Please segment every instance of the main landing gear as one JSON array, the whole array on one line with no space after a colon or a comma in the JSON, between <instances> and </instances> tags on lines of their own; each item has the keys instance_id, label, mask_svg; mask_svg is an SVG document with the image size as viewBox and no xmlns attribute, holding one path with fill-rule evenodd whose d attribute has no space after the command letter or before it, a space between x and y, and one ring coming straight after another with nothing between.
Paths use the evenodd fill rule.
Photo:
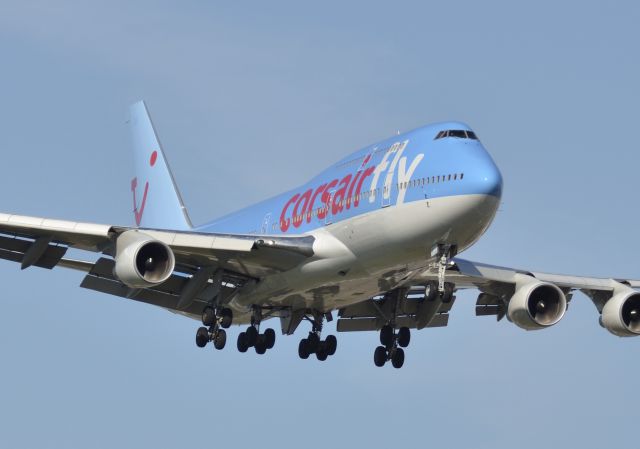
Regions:
<instances>
[{"instance_id":1,"label":"main landing gear","mask_svg":"<svg viewBox=\"0 0 640 449\"><path fill-rule=\"evenodd\" d=\"M237 347L240 352L245 353L250 347L254 347L256 354L264 354L269 349L273 348L276 339L276 335L274 330L270 328L265 330L263 334L259 332L259 327L262 320L262 310L258 307L254 307L251 320L251 324L246 331L239 333L237 341Z\"/></svg>"},{"instance_id":2,"label":"main landing gear","mask_svg":"<svg viewBox=\"0 0 640 449\"><path fill-rule=\"evenodd\" d=\"M321 338L321 334L325 315L319 312L313 312L312 317L304 317L312 323L312 329L308 336L300 341L298 349L298 354L301 359L308 359L311 354L315 354L318 361L323 361L335 354L337 347L337 338L333 335L328 335L323 341Z\"/></svg>"},{"instance_id":3,"label":"main landing gear","mask_svg":"<svg viewBox=\"0 0 640 449\"><path fill-rule=\"evenodd\" d=\"M398 314L402 301L406 300L409 290L405 288L397 288L386 295L384 301L391 301L391 303L386 303L388 307L381 315L386 318L387 322L380 330L380 345L374 350L374 364L379 367L383 366L390 360L394 368L399 368L403 366L405 358L404 349L409 345L411 336L409 327L403 326L398 327ZM432 302L438 298L444 303L449 303L454 299L455 285L450 282L446 282L446 270L449 265L450 259L455 256L457 249L456 245L439 244L430 255L436 257L437 262L430 267L437 269L437 281L431 281L426 284L425 295L422 301ZM432 311L434 315L438 309L437 305ZM421 324L415 319L416 327Z\"/></svg>"},{"instance_id":4,"label":"main landing gear","mask_svg":"<svg viewBox=\"0 0 640 449\"><path fill-rule=\"evenodd\" d=\"M383 367L386 362L390 360L394 368L400 368L403 366L405 357L403 348L405 348L409 345L411 336L409 327L400 327L397 333L392 325L386 324L380 331L380 340L381 346L378 346L374 352L374 364L379 367Z\"/></svg>"},{"instance_id":5,"label":"main landing gear","mask_svg":"<svg viewBox=\"0 0 640 449\"><path fill-rule=\"evenodd\" d=\"M202 314L202 322L204 326L199 328L196 333L196 345L201 348L206 346L211 340L216 349L220 350L224 348L226 344L226 333L225 329L231 326L233 319L233 314L230 308L220 308L216 309L210 306L206 306Z\"/></svg>"}]
</instances>

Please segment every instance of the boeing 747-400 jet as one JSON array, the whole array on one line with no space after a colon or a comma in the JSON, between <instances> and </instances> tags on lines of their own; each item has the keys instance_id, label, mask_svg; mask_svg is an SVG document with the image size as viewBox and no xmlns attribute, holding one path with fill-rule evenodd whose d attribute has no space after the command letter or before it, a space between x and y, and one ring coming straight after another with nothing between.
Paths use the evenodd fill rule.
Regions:
<instances>
[{"instance_id":1,"label":"boeing 747-400 jet","mask_svg":"<svg viewBox=\"0 0 640 449\"><path fill-rule=\"evenodd\" d=\"M640 336L640 281L556 275L482 264L456 257L478 240L489 227L497 211L503 187L501 173L475 133L466 124L455 122L439 123L404 133L354 152L295 189L200 226L191 223L143 101L130 107L135 174L131 184L135 226L83 223L0 213L0 258L20 263L22 269L33 266L50 269L58 266L86 272L81 287L151 304L202 321L194 339L200 348L210 343L218 350L226 346L226 329L233 324L247 327L237 336L237 349L242 353L251 348L261 355L274 346L276 334L272 328L261 331L264 320L279 318L282 335L293 335L304 320L310 323L310 332L299 342L299 358L324 360L335 353L338 341L334 335L323 336L323 322L337 319L337 332L379 331L379 342L373 354L376 367L390 361L395 368L401 368L413 329L446 326L458 289L478 289L476 314L503 317L525 330L543 329L561 321L574 291L582 291L594 302L602 326L617 336ZM69 247L101 254L97 260L80 260L64 257Z\"/></svg>"}]
</instances>

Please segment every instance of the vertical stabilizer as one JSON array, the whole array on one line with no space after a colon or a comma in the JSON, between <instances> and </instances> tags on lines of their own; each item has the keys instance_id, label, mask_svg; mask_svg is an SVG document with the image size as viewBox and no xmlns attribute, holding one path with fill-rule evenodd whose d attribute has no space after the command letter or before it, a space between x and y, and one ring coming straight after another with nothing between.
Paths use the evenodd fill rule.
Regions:
<instances>
[{"instance_id":1,"label":"vertical stabilizer","mask_svg":"<svg viewBox=\"0 0 640 449\"><path fill-rule=\"evenodd\" d=\"M154 128L144 101L133 104L130 108L131 117L129 123L132 132L135 176L131 183L135 222L138 227L164 229L186 230L192 227L188 214L181 197Z\"/></svg>"}]
</instances>

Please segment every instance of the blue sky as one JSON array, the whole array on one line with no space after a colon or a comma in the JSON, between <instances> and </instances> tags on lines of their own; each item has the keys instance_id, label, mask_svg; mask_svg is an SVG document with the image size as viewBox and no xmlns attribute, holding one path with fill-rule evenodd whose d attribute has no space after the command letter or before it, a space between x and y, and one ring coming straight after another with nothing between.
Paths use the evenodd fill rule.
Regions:
<instances>
[{"instance_id":1,"label":"blue sky","mask_svg":"<svg viewBox=\"0 0 640 449\"><path fill-rule=\"evenodd\" d=\"M132 224L130 185L132 170L126 121L128 104L146 99L194 222L200 223L295 186L345 154L401 130L440 120L463 120L474 128L502 171L505 185L502 207L491 229L465 257L492 263L560 273L640 278L636 168L639 162L636 138L640 71L638 52L640 9L635 2L375 2L149 2L22 1L0 3L2 211L117 224ZM338 353L326 363L296 358L299 337L280 337L268 355L197 349L193 341L197 323L149 306L79 289L80 273L31 269L21 273L15 264L0 262L3 290L0 318L0 447L166 448L204 446L229 447L360 447L419 446L495 448L580 445L584 449L628 445L634 420L638 340L614 338L598 325L596 310L587 298L577 293L564 320L550 330L527 333L508 323L473 316L475 292L460 292L448 328L414 332L403 370L376 369L371 361L378 335L370 333L339 335Z\"/></svg>"}]
</instances>

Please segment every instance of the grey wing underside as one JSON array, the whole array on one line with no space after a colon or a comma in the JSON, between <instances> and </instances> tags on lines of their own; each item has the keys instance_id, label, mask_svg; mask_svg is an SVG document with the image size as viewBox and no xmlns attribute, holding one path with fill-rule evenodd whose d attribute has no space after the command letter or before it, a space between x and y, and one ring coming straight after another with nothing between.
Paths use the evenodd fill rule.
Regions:
<instances>
[{"instance_id":1,"label":"grey wing underside","mask_svg":"<svg viewBox=\"0 0 640 449\"><path fill-rule=\"evenodd\" d=\"M456 290L467 289L476 289L480 292L476 304L476 316L495 315L499 321L505 316L508 299L513 295L517 284L523 280L551 283L559 287L570 302L573 291L580 291L591 299L599 313L607 301L618 291L640 288L640 280L586 277L536 272L475 262L455 257L446 268L446 281L455 284ZM398 311L397 327L405 326L411 328L439 327L448 325L449 313L456 297L448 305L436 300L425 300L425 284L438 280L438 268L434 266L427 269L414 272L395 287L405 290L406 296L396 297L388 295L368 299L360 303L340 309L338 325L338 331L377 330L388 322L394 308Z\"/></svg>"},{"instance_id":2,"label":"grey wing underside","mask_svg":"<svg viewBox=\"0 0 640 449\"><path fill-rule=\"evenodd\" d=\"M176 255L176 269L168 281L154 288L134 289L126 287L113 276L114 241L120 234L133 228L4 214L0 214L0 258L20 263L23 269L34 266L50 269L59 266L86 272L82 287L155 305L189 316L197 316L213 295L229 296L244 284L271 274L289 270L313 255L314 238L310 236L273 237L249 235L231 235L146 229L138 230L169 245ZM446 269L447 281L455 283L457 289L474 288L482 292L476 306L476 315L495 315L500 319L504 314L505 298L512 296L519 278L556 284L570 298L573 291L578 290L590 297L599 311L613 294L619 290L640 288L640 280L582 277L535 272L491 265L455 258ZM406 295L401 298L386 295L343 308L339 312L338 331L378 330L388 319L391 313L395 313L399 324L412 328L446 326L453 301L447 304L424 301L425 285L437 279L437 268L433 268L411 272L397 287ZM191 280L201 269L222 270L225 276L217 290L208 283L188 302L181 301ZM104 254L97 261L72 259L64 257L70 248ZM239 316L235 322L242 323L246 317Z\"/></svg>"},{"instance_id":3,"label":"grey wing underside","mask_svg":"<svg viewBox=\"0 0 640 449\"><path fill-rule=\"evenodd\" d=\"M229 296L244 284L268 275L291 269L313 254L314 237L309 236L274 237L249 235L234 235L147 229L138 230L170 246L176 257L176 269L167 281L156 287L137 289L128 288L113 276L115 241L118 236L132 228L98 224L74 222L5 214L0 214L0 258L20 263L23 269L33 266L49 269L63 267L85 272L81 287L151 304L189 316L199 316L205 304L215 295ZM185 290L196 273L203 269L215 273L223 273L217 288L210 280L187 302L182 301ZM69 249L76 249L103 254L96 260L80 260L65 257ZM234 321L239 324L243 321L243 317L239 316Z\"/></svg>"}]
</instances>

